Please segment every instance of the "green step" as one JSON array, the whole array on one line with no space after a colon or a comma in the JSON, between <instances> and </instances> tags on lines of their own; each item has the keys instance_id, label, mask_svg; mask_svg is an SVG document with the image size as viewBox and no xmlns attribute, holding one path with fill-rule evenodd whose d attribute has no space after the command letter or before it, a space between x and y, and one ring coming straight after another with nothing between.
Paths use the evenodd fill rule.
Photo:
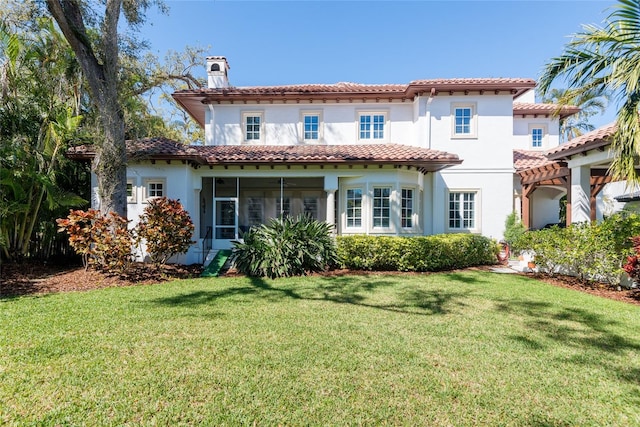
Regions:
<instances>
[{"instance_id":1,"label":"green step","mask_svg":"<svg viewBox=\"0 0 640 427\"><path fill-rule=\"evenodd\" d=\"M224 266L229 257L231 256L232 252L231 250L219 250L211 262L206 266L204 270L201 274L201 277L217 277Z\"/></svg>"}]
</instances>

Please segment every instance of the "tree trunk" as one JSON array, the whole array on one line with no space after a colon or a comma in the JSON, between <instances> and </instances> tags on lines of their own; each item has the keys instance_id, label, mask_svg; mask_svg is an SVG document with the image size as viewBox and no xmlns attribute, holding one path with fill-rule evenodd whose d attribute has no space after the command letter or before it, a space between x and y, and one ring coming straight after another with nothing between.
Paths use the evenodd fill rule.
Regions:
<instances>
[{"instance_id":1,"label":"tree trunk","mask_svg":"<svg viewBox=\"0 0 640 427\"><path fill-rule=\"evenodd\" d=\"M104 18L101 27L101 58L105 58L101 64L97 58L87 33L82 8L78 0L46 0L47 8L58 24L62 32L72 48L81 66L90 88L92 100L98 111L103 129L103 140L96 144L96 155L93 165L93 170L96 174L98 182L98 194L101 213L114 211L125 218L127 213L126 192L126 151L123 113L118 100L118 58L119 52L117 26L123 0L107 0Z\"/></svg>"}]
</instances>

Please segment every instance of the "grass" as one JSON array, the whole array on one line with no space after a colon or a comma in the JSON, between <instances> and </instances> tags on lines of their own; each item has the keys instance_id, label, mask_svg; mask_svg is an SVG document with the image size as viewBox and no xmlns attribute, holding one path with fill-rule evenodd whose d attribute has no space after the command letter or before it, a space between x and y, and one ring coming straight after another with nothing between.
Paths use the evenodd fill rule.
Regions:
<instances>
[{"instance_id":1,"label":"grass","mask_svg":"<svg viewBox=\"0 0 640 427\"><path fill-rule=\"evenodd\" d=\"M296 278L276 281L244 278L198 279L155 285L0 300L0 425L52 425L357 425L582 425L640 425L640 308L552 286L519 276L470 271L427 275L384 275Z\"/></svg>"}]
</instances>

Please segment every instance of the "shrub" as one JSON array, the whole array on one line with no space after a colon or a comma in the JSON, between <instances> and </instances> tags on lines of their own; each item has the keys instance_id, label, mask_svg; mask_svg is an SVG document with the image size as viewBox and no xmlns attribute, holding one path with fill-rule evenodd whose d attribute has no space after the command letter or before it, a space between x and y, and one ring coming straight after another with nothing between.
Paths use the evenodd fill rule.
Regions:
<instances>
[{"instance_id":1,"label":"shrub","mask_svg":"<svg viewBox=\"0 0 640 427\"><path fill-rule=\"evenodd\" d=\"M564 229L557 227L542 230L525 232L514 244L521 249L532 250L535 254L535 261L542 272L551 275L559 273L573 275L585 280L600 281L612 283L617 283L622 272L622 263L632 252L632 245L631 236L640 234L640 216L633 213L622 213L611 216L598 224L574 224Z\"/></svg>"},{"instance_id":2,"label":"shrub","mask_svg":"<svg viewBox=\"0 0 640 427\"><path fill-rule=\"evenodd\" d=\"M254 227L244 234L244 242L234 243L233 261L240 272L255 277L268 277L273 278L303 275L309 272L323 271L338 264L335 242L331 233L332 229L328 223L321 221L315 220L308 216L299 216L295 218L272 219L269 223Z\"/></svg>"},{"instance_id":3,"label":"shrub","mask_svg":"<svg viewBox=\"0 0 640 427\"><path fill-rule=\"evenodd\" d=\"M519 219L516 213L517 212L513 212L506 217L505 224L504 239L509 245L512 252L515 253L519 252L521 248L518 248L516 244L521 236L526 232L526 228Z\"/></svg>"},{"instance_id":4,"label":"shrub","mask_svg":"<svg viewBox=\"0 0 640 427\"><path fill-rule=\"evenodd\" d=\"M90 209L88 211L76 210L71 210L67 218L56 220L60 232L66 231L69 235L69 242L72 248L82 257L85 268L92 264L98 269L108 269L122 274L128 269L133 259L132 251L133 237L127 226L128 221L112 211L106 218L98 210Z\"/></svg>"},{"instance_id":5,"label":"shrub","mask_svg":"<svg viewBox=\"0 0 640 427\"><path fill-rule=\"evenodd\" d=\"M407 237L355 235L349 236L341 236L337 238L339 256L345 268L360 270L395 271L434 271L454 269L480 265L495 264L497 260L498 246L495 241L483 236L467 234L449 234L442 235Z\"/></svg>"},{"instance_id":6,"label":"shrub","mask_svg":"<svg viewBox=\"0 0 640 427\"><path fill-rule=\"evenodd\" d=\"M163 197L151 199L140 217L140 221L136 227L137 243L139 244L144 240L146 244L146 250L155 266L164 265L170 257L174 255L187 252L190 246L195 243L191 240L194 230L194 226L188 213L183 207L179 200L174 200Z\"/></svg>"},{"instance_id":7,"label":"shrub","mask_svg":"<svg viewBox=\"0 0 640 427\"><path fill-rule=\"evenodd\" d=\"M628 256L626 263L623 267L623 269L635 283L640 281L640 236L636 236L631 239L633 246L633 254Z\"/></svg>"}]
</instances>

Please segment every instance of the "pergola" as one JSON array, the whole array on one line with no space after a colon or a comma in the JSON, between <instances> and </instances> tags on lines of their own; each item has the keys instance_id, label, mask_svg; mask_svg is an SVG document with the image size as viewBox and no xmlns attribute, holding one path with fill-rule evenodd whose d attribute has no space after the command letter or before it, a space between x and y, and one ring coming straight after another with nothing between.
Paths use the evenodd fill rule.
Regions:
<instances>
[{"instance_id":1,"label":"pergola","mask_svg":"<svg viewBox=\"0 0 640 427\"><path fill-rule=\"evenodd\" d=\"M544 187L552 187L564 192L567 197L567 212L566 217L567 225L572 223L596 220L596 198L606 184L613 181L608 172L611 161L611 154L609 150L611 136L615 133L615 125L611 124L576 138L545 153L518 150L514 152L514 161L516 172L519 176L522 189L522 221L526 228L530 228L533 222L532 195L538 189Z\"/></svg>"}]
</instances>

